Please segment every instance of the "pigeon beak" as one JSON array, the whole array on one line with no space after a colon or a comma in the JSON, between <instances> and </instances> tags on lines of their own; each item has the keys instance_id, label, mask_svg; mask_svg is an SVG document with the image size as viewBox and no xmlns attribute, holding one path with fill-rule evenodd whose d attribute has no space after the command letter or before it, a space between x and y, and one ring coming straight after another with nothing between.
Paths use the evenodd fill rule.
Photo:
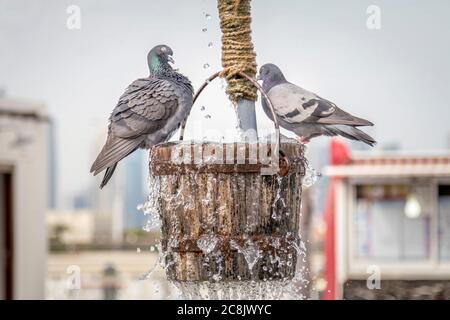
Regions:
<instances>
[{"instance_id":1,"label":"pigeon beak","mask_svg":"<svg viewBox=\"0 0 450 320\"><path fill-rule=\"evenodd\" d=\"M168 62L173 63L171 64L175 64L175 62L171 55L168 55L167 58L168 58Z\"/></svg>"},{"instance_id":2,"label":"pigeon beak","mask_svg":"<svg viewBox=\"0 0 450 320\"><path fill-rule=\"evenodd\" d=\"M258 74L256 80L258 81L262 80L261 74Z\"/></svg>"}]
</instances>

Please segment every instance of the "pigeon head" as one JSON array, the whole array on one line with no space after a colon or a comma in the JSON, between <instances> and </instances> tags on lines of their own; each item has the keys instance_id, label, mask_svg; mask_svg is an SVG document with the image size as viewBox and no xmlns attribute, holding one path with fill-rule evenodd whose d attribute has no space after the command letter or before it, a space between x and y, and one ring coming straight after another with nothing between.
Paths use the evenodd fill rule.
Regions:
<instances>
[{"instance_id":1,"label":"pigeon head","mask_svg":"<svg viewBox=\"0 0 450 320\"><path fill-rule=\"evenodd\" d=\"M150 73L157 73L161 71L168 70L173 70L169 63L175 63L172 57L173 53L172 49L166 45L158 45L153 48L148 54L147 58L150 71Z\"/></svg>"},{"instance_id":2,"label":"pigeon head","mask_svg":"<svg viewBox=\"0 0 450 320\"><path fill-rule=\"evenodd\" d=\"M275 85L286 82L286 80L283 74L279 68L275 65L270 63L261 66L257 80L262 80L263 82L263 87L269 88L269 89Z\"/></svg>"}]
</instances>

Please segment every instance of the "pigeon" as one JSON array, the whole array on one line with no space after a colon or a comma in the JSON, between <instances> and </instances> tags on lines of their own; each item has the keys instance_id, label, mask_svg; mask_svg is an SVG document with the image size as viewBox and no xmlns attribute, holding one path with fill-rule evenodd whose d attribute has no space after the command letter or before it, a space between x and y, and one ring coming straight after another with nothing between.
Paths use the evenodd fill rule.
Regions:
<instances>
[{"instance_id":1,"label":"pigeon","mask_svg":"<svg viewBox=\"0 0 450 320\"><path fill-rule=\"evenodd\" d=\"M361 118L357 118L337 107L336 104L298 86L287 81L282 72L275 64L265 64L260 68L258 79L263 81L262 88L267 94L273 105L278 122L281 127L293 132L299 136L299 141L306 144L312 138L323 135L328 136L334 136L338 135L353 140L361 141L373 147L376 142L372 137L357 128L359 126L373 126L373 123ZM266 100L263 96L262 103L263 109L269 118L273 121L272 113Z\"/></svg>"},{"instance_id":2,"label":"pigeon","mask_svg":"<svg viewBox=\"0 0 450 320\"><path fill-rule=\"evenodd\" d=\"M93 164L90 171L95 175L106 169L100 188L106 185L113 174L118 162L138 149L149 149L155 145L169 140L189 114L193 103L193 88L188 78L174 70L169 63L174 63L172 58L173 52L171 48L165 45L159 45L151 49L147 56L148 65L150 73L148 77L138 79L131 83L120 98L109 119L108 136L105 144Z\"/></svg>"}]
</instances>

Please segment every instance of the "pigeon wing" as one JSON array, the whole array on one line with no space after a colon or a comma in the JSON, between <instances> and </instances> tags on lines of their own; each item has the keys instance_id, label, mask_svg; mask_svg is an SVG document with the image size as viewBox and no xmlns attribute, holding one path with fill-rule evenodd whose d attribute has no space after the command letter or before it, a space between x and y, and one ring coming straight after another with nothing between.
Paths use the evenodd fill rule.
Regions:
<instances>
[{"instance_id":1,"label":"pigeon wing","mask_svg":"<svg viewBox=\"0 0 450 320\"><path fill-rule=\"evenodd\" d=\"M307 122L313 122L321 124L341 125L362 126L373 126L373 123L367 120L353 116L352 115L337 107L336 107L333 113L329 115L320 117L316 115L314 115L308 119L304 120Z\"/></svg>"},{"instance_id":2,"label":"pigeon wing","mask_svg":"<svg viewBox=\"0 0 450 320\"><path fill-rule=\"evenodd\" d=\"M336 106L329 101L321 99L314 94L295 85L290 83L284 83L279 85L272 87L268 94L275 107L275 113L286 122L293 124L297 124L302 122L311 117L319 117L331 115L335 110Z\"/></svg>"},{"instance_id":3,"label":"pigeon wing","mask_svg":"<svg viewBox=\"0 0 450 320\"><path fill-rule=\"evenodd\" d=\"M166 122L176 111L178 107L178 97L175 86L169 81L155 78L149 78L145 79L139 79L135 81L128 87L110 116L110 121L108 137L104 146L91 168L91 172L95 174L116 163L137 149L145 140L148 135L156 132L163 127Z\"/></svg>"},{"instance_id":4,"label":"pigeon wing","mask_svg":"<svg viewBox=\"0 0 450 320\"><path fill-rule=\"evenodd\" d=\"M302 122L311 123L344 125L361 126L372 126L373 124L367 120L355 117L339 108L332 102L302 88L290 83L284 83L273 87L268 93L275 107L276 114L285 121L291 124L297 124Z\"/></svg>"}]
</instances>

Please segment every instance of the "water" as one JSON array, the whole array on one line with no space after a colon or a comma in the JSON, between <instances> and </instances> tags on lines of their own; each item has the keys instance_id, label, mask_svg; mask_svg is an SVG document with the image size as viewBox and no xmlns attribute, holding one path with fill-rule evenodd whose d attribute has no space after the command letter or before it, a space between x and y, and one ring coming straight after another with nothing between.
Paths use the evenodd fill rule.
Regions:
<instances>
[{"instance_id":1,"label":"water","mask_svg":"<svg viewBox=\"0 0 450 320\"><path fill-rule=\"evenodd\" d=\"M231 240L231 247L238 250L239 253L243 254L244 257L247 263L250 273L253 274L253 269L255 265L261 257L262 257L261 252L257 246L249 239L248 239L245 244L244 246L240 246L238 243L233 240Z\"/></svg>"},{"instance_id":2,"label":"water","mask_svg":"<svg viewBox=\"0 0 450 320\"><path fill-rule=\"evenodd\" d=\"M197 241L197 246L202 250L204 254L208 254L212 252L216 247L219 240L218 238L213 235L202 235Z\"/></svg>"},{"instance_id":3,"label":"water","mask_svg":"<svg viewBox=\"0 0 450 320\"><path fill-rule=\"evenodd\" d=\"M179 290L180 298L191 300L274 300L281 299L287 286L287 282L281 281L264 282L248 281L212 282L207 281L201 282L181 282L177 281L173 283L178 290Z\"/></svg>"},{"instance_id":4,"label":"water","mask_svg":"<svg viewBox=\"0 0 450 320\"><path fill-rule=\"evenodd\" d=\"M213 48L213 42L209 42L208 44L208 48Z\"/></svg>"},{"instance_id":5,"label":"water","mask_svg":"<svg viewBox=\"0 0 450 320\"><path fill-rule=\"evenodd\" d=\"M272 204L272 213L271 218L275 220L279 220L281 219L281 215L283 210L279 210L278 207L278 203L282 203L282 208L286 208L286 205L284 197L282 197L282 195L283 177L277 177L277 188L275 198Z\"/></svg>"},{"instance_id":6,"label":"water","mask_svg":"<svg viewBox=\"0 0 450 320\"><path fill-rule=\"evenodd\" d=\"M210 64L209 63L205 63L203 66L204 69L209 69L210 68Z\"/></svg>"},{"instance_id":7,"label":"water","mask_svg":"<svg viewBox=\"0 0 450 320\"><path fill-rule=\"evenodd\" d=\"M137 206L137 209L141 211L147 216L147 220L143 229L148 232L152 231L159 230L161 225L160 216L159 198L160 188L160 182L158 177L149 176L149 194L148 198L146 202Z\"/></svg>"},{"instance_id":8,"label":"water","mask_svg":"<svg viewBox=\"0 0 450 320\"><path fill-rule=\"evenodd\" d=\"M229 253L222 252L224 243L213 231L218 223L216 216L224 216L227 211L225 206L215 203L215 186L218 178L212 174L208 174L206 181L206 194L200 201L200 205L209 210L216 210L217 215L208 215L201 226L203 234L197 239L193 239L203 255L200 261L209 281L191 282L172 281L173 285L179 290L179 297L187 299L282 299L290 298L305 299L305 290L308 286L307 273L306 244L302 241L294 241L286 244L287 239L291 239L294 234L286 234L286 240L282 237L273 237L269 244L273 249L263 251L258 241L253 238L234 240L229 240L229 246L247 268L239 271L239 275L229 276L230 264ZM150 176L149 181L150 193L146 202L138 207L149 218L144 229L150 231L160 230L161 226L160 211L162 205L168 210L176 210L182 212L192 212L197 207L193 196L196 192L186 192L186 188L193 189L198 178L197 174L190 176L183 176L183 183L178 175L156 177ZM172 256L183 240L180 221L176 217L166 222L166 226L175 236L167 238L166 251L161 250L160 244L150 247L150 251L158 251L159 259L142 277L142 279L152 279L152 275L156 269L171 270L176 261ZM287 184L286 178L278 177L275 181L273 199L271 204L273 217L278 223L286 212L287 203L283 189ZM308 166L306 180L310 181L318 178L313 169ZM258 227L258 222L246 221L245 231L251 232L254 223ZM192 143L190 141L176 146L181 148ZM295 262L297 265L297 272L293 275ZM259 202L254 204L257 211ZM176 159L176 151L171 154ZM137 252L141 251L138 247Z\"/></svg>"},{"instance_id":9,"label":"water","mask_svg":"<svg viewBox=\"0 0 450 320\"><path fill-rule=\"evenodd\" d=\"M305 175L302 180L302 186L306 188L308 188L315 184L319 179L321 177L321 173L317 172L314 168L312 168L308 161L305 161Z\"/></svg>"}]
</instances>

